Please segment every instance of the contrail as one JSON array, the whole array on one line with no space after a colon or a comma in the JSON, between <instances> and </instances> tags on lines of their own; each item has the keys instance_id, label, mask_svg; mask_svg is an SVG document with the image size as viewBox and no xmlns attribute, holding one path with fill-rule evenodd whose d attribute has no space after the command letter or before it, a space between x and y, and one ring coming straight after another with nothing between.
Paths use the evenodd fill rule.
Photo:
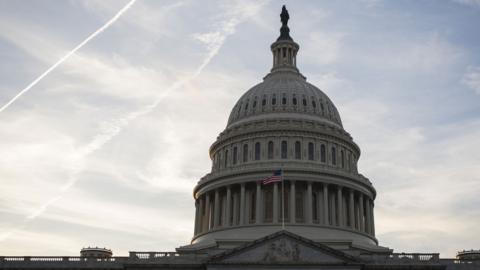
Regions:
<instances>
[{"instance_id":1,"label":"contrail","mask_svg":"<svg viewBox=\"0 0 480 270\"><path fill-rule=\"evenodd\" d=\"M8 102L0 108L0 113L6 109L25 93L27 92L40 81L57 67L61 64L77 51L94 38L99 34L109 27L123 15L137 0L132 0L126 4L121 10L100 28L94 32L78 45L61 58L54 64L22 90Z\"/></svg>"},{"instance_id":2,"label":"contrail","mask_svg":"<svg viewBox=\"0 0 480 270\"><path fill-rule=\"evenodd\" d=\"M224 22L218 32L213 32L217 34L216 39L211 42L205 42L207 45L207 52L206 56L200 64L191 75L177 81L158 96L156 100L150 104L145 106L139 110L130 113L123 117L103 124L104 131L96 135L92 141L78 151L80 160L84 158L102 147L117 135L132 121L138 117L149 113L159 105L163 99L169 95L173 91L177 89L192 80L198 77L205 68L218 53L220 49L223 45L227 37L235 32L235 27L249 16L241 16L236 15ZM0 235L0 242L4 241L16 232L26 227L31 222L46 211L48 207L62 198L66 191L72 187L79 180L77 175L83 171L83 161L82 164L77 166L70 175L66 184L61 188L60 193L49 200L32 213L28 215L22 224L15 228ZM263 2L259 7L264 4Z\"/></svg>"}]
</instances>

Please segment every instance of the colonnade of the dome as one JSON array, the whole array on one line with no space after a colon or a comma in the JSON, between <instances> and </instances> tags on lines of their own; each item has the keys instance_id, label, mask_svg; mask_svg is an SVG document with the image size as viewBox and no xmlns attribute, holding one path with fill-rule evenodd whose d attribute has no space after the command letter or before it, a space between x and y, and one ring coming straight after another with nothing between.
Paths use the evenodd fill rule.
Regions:
<instances>
[{"instance_id":1,"label":"colonnade of the dome","mask_svg":"<svg viewBox=\"0 0 480 270\"><path fill-rule=\"evenodd\" d=\"M200 195L196 200L195 235L200 235L208 232L226 228L251 225L274 224L280 225L283 215L284 221L287 225L297 224L338 227L374 236L373 198L355 189L335 184L307 181L297 181L285 178L283 185L279 182L263 185L261 181L245 182L220 187L208 191ZM282 201L282 189L283 191L283 204Z\"/></svg>"}]
</instances>

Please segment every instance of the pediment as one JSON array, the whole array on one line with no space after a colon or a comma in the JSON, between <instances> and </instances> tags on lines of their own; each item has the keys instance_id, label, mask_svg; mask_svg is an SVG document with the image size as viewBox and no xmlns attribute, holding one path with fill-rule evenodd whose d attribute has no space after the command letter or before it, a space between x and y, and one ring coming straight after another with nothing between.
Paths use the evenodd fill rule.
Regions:
<instances>
[{"instance_id":1,"label":"pediment","mask_svg":"<svg viewBox=\"0 0 480 270\"><path fill-rule=\"evenodd\" d=\"M293 264L299 263L304 264L334 264L359 263L356 258L337 250L331 248L325 245L319 244L286 231L282 231L257 240L252 243L246 245L216 256L211 259L209 263L220 264Z\"/></svg>"}]
</instances>

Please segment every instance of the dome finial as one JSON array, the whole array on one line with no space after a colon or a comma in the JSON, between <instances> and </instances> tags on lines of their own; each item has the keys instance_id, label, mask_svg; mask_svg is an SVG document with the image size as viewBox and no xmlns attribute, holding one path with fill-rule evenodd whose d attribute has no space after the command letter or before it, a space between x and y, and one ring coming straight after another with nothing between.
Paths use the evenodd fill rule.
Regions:
<instances>
[{"instance_id":1,"label":"dome finial","mask_svg":"<svg viewBox=\"0 0 480 270\"><path fill-rule=\"evenodd\" d=\"M292 40L292 39L289 34L289 28L287 24L288 24L289 16L288 10L287 10L285 5L282 6L282 11L280 15L282 26L280 30L280 36L277 40L277 41L282 40Z\"/></svg>"}]
</instances>

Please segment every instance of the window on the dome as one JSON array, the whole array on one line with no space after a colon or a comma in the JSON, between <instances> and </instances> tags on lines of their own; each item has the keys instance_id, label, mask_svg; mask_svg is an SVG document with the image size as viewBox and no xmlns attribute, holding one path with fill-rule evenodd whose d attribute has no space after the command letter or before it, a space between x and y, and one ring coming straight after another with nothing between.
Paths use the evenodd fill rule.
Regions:
<instances>
[{"instance_id":1,"label":"window on the dome","mask_svg":"<svg viewBox=\"0 0 480 270\"><path fill-rule=\"evenodd\" d=\"M249 109L248 108L248 103L249 101L247 99L247 103L245 105L245 110Z\"/></svg>"},{"instance_id":2,"label":"window on the dome","mask_svg":"<svg viewBox=\"0 0 480 270\"><path fill-rule=\"evenodd\" d=\"M311 141L308 145L308 159L310 160L314 160L314 145Z\"/></svg>"},{"instance_id":3,"label":"window on the dome","mask_svg":"<svg viewBox=\"0 0 480 270\"><path fill-rule=\"evenodd\" d=\"M295 144L295 159L301 159L301 145L300 141L296 141Z\"/></svg>"},{"instance_id":4,"label":"window on the dome","mask_svg":"<svg viewBox=\"0 0 480 270\"><path fill-rule=\"evenodd\" d=\"M307 103L306 99L303 99L303 106L306 106L307 104Z\"/></svg>"},{"instance_id":5,"label":"window on the dome","mask_svg":"<svg viewBox=\"0 0 480 270\"><path fill-rule=\"evenodd\" d=\"M228 150L225 151L224 168L225 166L225 169L228 165L228 153L229 155Z\"/></svg>"},{"instance_id":6,"label":"window on the dome","mask_svg":"<svg viewBox=\"0 0 480 270\"><path fill-rule=\"evenodd\" d=\"M293 105L297 105L297 99L294 97L292 100Z\"/></svg>"},{"instance_id":7,"label":"window on the dome","mask_svg":"<svg viewBox=\"0 0 480 270\"><path fill-rule=\"evenodd\" d=\"M244 144L243 147L243 162L247 162L248 160L248 144Z\"/></svg>"},{"instance_id":8,"label":"window on the dome","mask_svg":"<svg viewBox=\"0 0 480 270\"><path fill-rule=\"evenodd\" d=\"M275 95L272 99L272 105L276 105L276 100Z\"/></svg>"},{"instance_id":9,"label":"window on the dome","mask_svg":"<svg viewBox=\"0 0 480 270\"><path fill-rule=\"evenodd\" d=\"M273 141L269 141L268 144L268 150L267 148L268 155L268 159L273 159L274 153L274 145Z\"/></svg>"},{"instance_id":10,"label":"window on the dome","mask_svg":"<svg viewBox=\"0 0 480 270\"><path fill-rule=\"evenodd\" d=\"M286 105L287 101L286 96L285 98L285 93L282 98L282 105Z\"/></svg>"},{"instance_id":11,"label":"window on the dome","mask_svg":"<svg viewBox=\"0 0 480 270\"><path fill-rule=\"evenodd\" d=\"M236 152L238 152L237 147L234 147L233 149L233 153L232 162L234 166L237 162L238 156L237 158L238 153Z\"/></svg>"},{"instance_id":12,"label":"window on the dome","mask_svg":"<svg viewBox=\"0 0 480 270\"><path fill-rule=\"evenodd\" d=\"M304 203L305 203L304 199L305 199L303 187L301 186L300 186L296 189L295 200L295 208L296 222L301 223L305 222L304 221Z\"/></svg>"},{"instance_id":13,"label":"window on the dome","mask_svg":"<svg viewBox=\"0 0 480 270\"><path fill-rule=\"evenodd\" d=\"M337 164L336 159L336 148L334 147L331 148L332 164L335 165Z\"/></svg>"},{"instance_id":14,"label":"window on the dome","mask_svg":"<svg viewBox=\"0 0 480 270\"><path fill-rule=\"evenodd\" d=\"M345 159L344 152L342 149L340 153L341 153L341 167L344 168L345 168Z\"/></svg>"},{"instance_id":15,"label":"window on the dome","mask_svg":"<svg viewBox=\"0 0 480 270\"><path fill-rule=\"evenodd\" d=\"M316 223L318 223L319 220L318 215L318 200L316 192L313 192L312 195L312 207L311 205L312 213L312 220Z\"/></svg>"},{"instance_id":16,"label":"window on the dome","mask_svg":"<svg viewBox=\"0 0 480 270\"><path fill-rule=\"evenodd\" d=\"M249 212L250 212L249 219L249 223L255 223L256 211L256 191L254 190L252 190L249 192L250 196L249 201L250 203L250 207Z\"/></svg>"},{"instance_id":17,"label":"window on the dome","mask_svg":"<svg viewBox=\"0 0 480 270\"><path fill-rule=\"evenodd\" d=\"M323 143L320 147L320 158L321 162L324 162L325 164L326 160L326 148L324 144Z\"/></svg>"},{"instance_id":18,"label":"window on the dome","mask_svg":"<svg viewBox=\"0 0 480 270\"><path fill-rule=\"evenodd\" d=\"M264 222L268 223L273 221L273 185L266 185L264 189Z\"/></svg>"},{"instance_id":19,"label":"window on the dome","mask_svg":"<svg viewBox=\"0 0 480 270\"><path fill-rule=\"evenodd\" d=\"M265 97L262 101L262 106L265 106L266 105L266 101Z\"/></svg>"},{"instance_id":20,"label":"window on the dome","mask_svg":"<svg viewBox=\"0 0 480 270\"><path fill-rule=\"evenodd\" d=\"M288 149L287 148L287 141L282 141L281 146L281 158L283 159L287 159L287 155L288 157L287 153Z\"/></svg>"},{"instance_id":21,"label":"window on the dome","mask_svg":"<svg viewBox=\"0 0 480 270\"><path fill-rule=\"evenodd\" d=\"M253 103L253 108L255 108L257 103L256 99Z\"/></svg>"},{"instance_id":22,"label":"window on the dome","mask_svg":"<svg viewBox=\"0 0 480 270\"><path fill-rule=\"evenodd\" d=\"M255 144L255 160L260 160L260 143L258 142L256 143Z\"/></svg>"},{"instance_id":23,"label":"window on the dome","mask_svg":"<svg viewBox=\"0 0 480 270\"><path fill-rule=\"evenodd\" d=\"M316 108L316 103L313 99L312 101L312 107L315 108Z\"/></svg>"}]
</instances>

